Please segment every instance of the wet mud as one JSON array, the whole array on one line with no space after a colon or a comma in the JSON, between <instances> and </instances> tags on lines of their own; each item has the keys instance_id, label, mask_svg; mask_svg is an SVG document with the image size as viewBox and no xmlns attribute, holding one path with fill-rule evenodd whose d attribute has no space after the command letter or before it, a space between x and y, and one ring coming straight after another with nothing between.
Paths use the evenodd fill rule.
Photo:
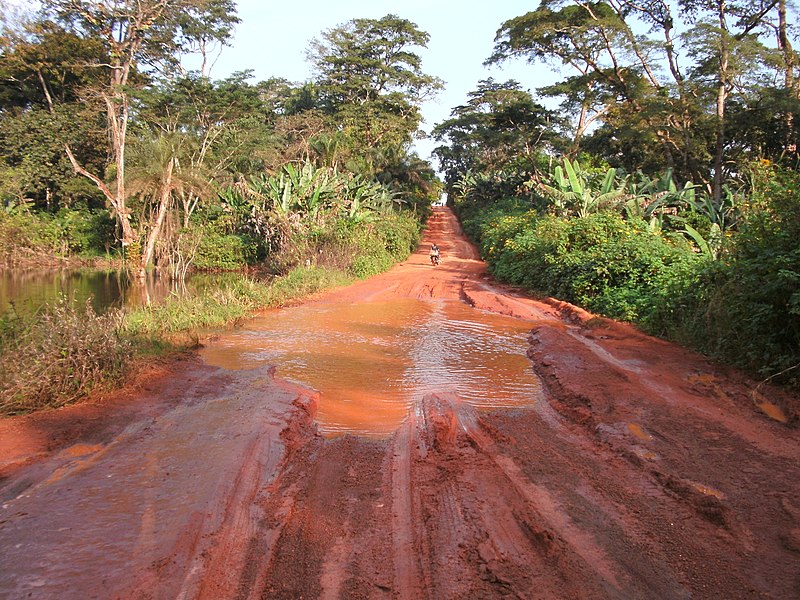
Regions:
<instances>
[{"instance_id":1,"label":"wet mud","mask_svg":"<svg viewBox=\"0 0 800 600\"><path fill-rule=\"evenodd\" d=\"M366 314L399 299L408 314L444 312L448 319L428 321L428 331L460 314L454 302L525 322L520 352L527 353L532 385L517 391L518 403L496 402L503 394L468 374L492 359L490 353L452 380L425 372L394 389L359 393L369 381L326 386L344 360L366 365L378 346L394 345L364 379L384 381L418 352L443 351L439 346L368 330L364 347L347 342L320 353L330 360L328 375L313 381L314 364L326 362L266 336L256 323L207 346L204 361L190 360L151 374L121 394L51 413L0 421L0 598L621 598L800 598L800 442L797 397L755 383L684 349L554 300L535 300L493 282L449 210L437 208L420 249L403 265L360 284L322 295L298 312L306 322L338 305L371 305ZM405 415L382 429L335 415L339 405L359 414L372 396ZM428 265L426 247L433 240L442 248L443 261L435 268ZM455 356L448 372L466 364L486 342Z\"/></svg>"}]
</instances>

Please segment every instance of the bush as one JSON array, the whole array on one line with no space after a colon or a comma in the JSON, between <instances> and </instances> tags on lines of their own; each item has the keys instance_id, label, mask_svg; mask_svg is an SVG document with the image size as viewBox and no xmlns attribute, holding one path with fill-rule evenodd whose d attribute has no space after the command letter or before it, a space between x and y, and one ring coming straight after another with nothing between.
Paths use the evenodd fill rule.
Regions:
<instances>
[{"instance_id":1,"label":"bush","mask_svg":"<svg viewBox=\"0 0 800 600\"><path fill-rule=\"evenodd\" d=\"M581 219L568 219L550 216L537 218L535 213L497 218L484 225L484 251L491 264L492 271L500 279L583 306L598 313L624 320L640 320L651 313L662 286L673 277L672 273L683 273L684 266L694 264L699 260L685 243L672 243L652 232L640 221L628 221L613 213L600 213Z\"/></svg>"},{"instance_id":2,"label":"bush","mask_svg":"<svg viewBox=\"0 0 800 600\"><path fill-rule=\"evenodd\" d=\"M252 245L243 236L231 234L222 234L210 227L205 227L200 234L200 239L194 255L193 267L202 270L233 270L240 269L247 265L252 254Z\"/></svg>"},{"instance_id":3,"label":"bush","mask_svg":"<svg viewBox=\"0 0 800 600\"><path fill-rule=\"evenodd\" d=\"M735 365L770 375L791 368L800 363L800 225L800 174L794 171L761 164L755 169L752 201L743 208L739 231L733 238L728 251L718 265L704 273L704 336L698 342L702 349Z\"/></svg>"},{"instance_id":4,"label":"bush","mask_svg":"<svg viewBox=\"0 0 800 600\"><path fill-rule=\"evenodd\" d=\"M54 255L59 256L66 254L66 249L62 243L63 233L61 228L50 215L37 215L23 210L7 211L0 210L0 263L10 266L32 262L37 262Z\"/></svg>"},{"instance_id":5,"label":"bush","mask_svg":"<svg viewBox=\"0 0 800 600\"><path fill-rule=\"evenodd\" d=\"M115 243L116 224L114 220L106 210L70 209L64 208L57 213L55 219L61 230L63 238L66 242L69 253L87 255L96 255L105 254Z\"/></svg>"},{"instance_id":6,"label":"bush","mask_svg":"<svg viewBox=\"0 0 800 600\"><path fill-rule=\"evenodd\" d=\"M58 302L41 310L33 316L22 316L11 309L0 317L0 414L16 414L48 407L58 407L75 400L97 386L117 381L123 376L131 354L133 342L121 331L122 315L121 311L110 311L102 315L97 315L88 301L81 310L62 297Z\"/></svg>"},{"instance_id":7,"label":"bush","mask_svg":"<svg viewBox=\"0 0 800 600\"><path fill-rule=\"evenodd\" d=\"M602 212L579 219L544 216L523 209L525 202L518 200L485 203L465 201L457 205L465 230L478 240L494 274L500 279L580 305L606 316L635 322L651 333L678 341L731 364L767 376L787 371L786 381L800 382L800 223L800 173L764 163L753 168L750 202L742 205L738 232L727 234L720 261L694 252L679 233L666 237L650 230L642 220L626 220L613 212ZM699 228L704 222L694 219Z\"/></svg>"}]
</instances>

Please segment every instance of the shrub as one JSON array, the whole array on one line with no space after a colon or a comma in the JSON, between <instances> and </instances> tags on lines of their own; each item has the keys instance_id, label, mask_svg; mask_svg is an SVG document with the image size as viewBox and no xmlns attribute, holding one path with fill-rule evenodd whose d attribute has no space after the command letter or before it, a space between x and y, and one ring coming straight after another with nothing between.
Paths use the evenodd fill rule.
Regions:
<instances>
[{"instance_id":1,"label":"shrub","mask_svg":"<svg viewBox=\"0 0 800 600\"><path fill-rule=\"evenodd\" d=\"M702 349L736 365L769 375L791 368L800 363L800 227L800 173L779 167L762 165L755 168L752 201L743 207L739 228L720 264L704 273L705 329L706 334L701 342Z\"/></svg>"},{"instance_id":2,"label":"shrub","mask_svg":"<svg viewBox=\"0 0 800 600\"><path fill-rule=\"evenodd\" d=\"M698 259L685 243L672 243L652 232L640 221L627 221L615 213L600 213L580 219L567 219L551 216L537 218L534 213L496 218L484 226L484 248L494 274L501 279L577 304L611 317L627 320L644 319L653 309L653 303L665 281L669 281L673 272L681 272L685 265L694 264Z\"/></svg>"},{"instance_id":3,"label":"shrub","mask_svg":"<svg viewBox=\"0 0 800 600\"><path fill-rule=\"evenodd\" d=\"M255 243L245 235L228 234L221 232L211 224L199 228L197 234L199 239L194 254L193 266L198 269L205 270L234 270L241 269L249 263L256 253Z\"/></svg>"},{"instance_id":4,"label":"shrub","mask_svg":"<svg viewBox=\"0 0 800 600\"><path fill-rule=\"evenodd\" d=\"M11 309L0 317L0 414L22 413L47 407L58 407L75 400L97 386L117 381L124 375L132 349L132 341L121 332L122 312L110 311L102 315L96 315L89 301L81 308L76 308L63 296L59 301L42 309L33 316L22 316Z\"/></svg>"},{"instance_id":5,"label":"shrub","mask_svg":"<svg viewBox=\"0 0 800 600\"><path fill-rule=\"evenodd\" d=\"M106 253L115 243L116 222L111 217L108 211L70 208L63 208L56 214L55 220L61 231L62 239L66 242L68 253L87 255L97 255Z\"/></svg>"},{"instance_id":6,"label":"shrub","mask_svg":"<svg viewBox=\"0 0 800 600\"><path fill-rule=\"evenodd\" d=\"M61 228L50 215L36 215L23 210L5 211L0 209L0 263L8 266L40 261L46 257L66 254L66 249L62 243L63 233Z\"/></svg>"}]
</instances>

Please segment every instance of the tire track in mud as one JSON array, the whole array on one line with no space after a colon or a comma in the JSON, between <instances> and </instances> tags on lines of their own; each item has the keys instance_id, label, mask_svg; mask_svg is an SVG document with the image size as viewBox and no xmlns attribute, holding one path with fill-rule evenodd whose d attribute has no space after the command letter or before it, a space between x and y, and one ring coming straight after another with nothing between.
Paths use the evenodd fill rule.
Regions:
<instances>
[{"instance_id":1,"label":"tire track in mud","mask_svg":"<svg viewBox=\"0 0 800 600\"><path fill-rule=\"evenodd\" d=\"M635 598L638 588L627 583L592 535L573 524L551 492L530 480L513 460L502 453L469 407L450 396L430 396L390 441L381 444L371 443L373 451L359 458L361 442L352 438L345 441L315 441L290 471L341 473L341 454L347 447L350 470L369 470L369 464L382 463L390 474L379 488L369 489L375 507L391 506L391 514L372 509L355 515L339 507L353 503L353 486L328 476L323 484L314 476L304 482L298 495L311 504L289 516L290 532L278 543L278 556L272 560L270 571L284 576L279 583L273 580L265 589L263 597L351 597L341 592L345 589L371 597L418 598L568 597ZM363 554L361 562L345 558L368 539L390 540L391 556L375 554L375 548ZM313 520L337 513L341 520L337 529L328 531L329 542L316 532ZM392 564L390 582L377 583L373 574L387 571L386 564ZM296 569L293 577L285 577L288 568ZM375 451L384 455L378 462Z\"/></svg>"},{"instance_id":2,"label":"tire track in mud","mask_svg":"<svg viewBox=\"0 0 800 600\"><path fill-rule=\"evenodd\" d=\"M479 414L450 393L428 394L391 439L321 438L313 425L314 395L263 372L224 373L200 369L155 387L154 393L169 396L126 420L124 430L83 441L0 482L0 546L0 595L35 591L42 598L139 597L269 599L325 598L424 599L498 598L689 599L800 597L800 449L797 428L769 421L753 405L747 382L680 348L553 300L537 301L493 283L449 210L436 210L424 242L437 241L443 251L442 265L431 268L424 243L405 265L358 285L334 292L316 301L365 302L403 297L460 300L479 308L527 319L533 329L529 356L548 393L531 408ZM113 502L130 504L129 556L123 556L100 524L76 541L68 530L76 514L87 529ZM69 490L86 483L108 494L106 506ZM9 549L26 535L21 554L52 562L38 571ZM73 549L97 560L85 569L61 560ZM127 487L106 479L122 466L137 484ZM796 398L781 399L765 390L797 422ZM184 501L193 493L199 499L172 513L169 504ZM122 530L112 518L108 531Z\"/></svg>"},{"instance_id":3,"label":"tire track in mud","mask_svg":"<svg viewBox=\"0 0 800 600\"><path fill-rule=\"evenodd\" d=\"M18 476L32 482L22 489L13 477L0 490L4 502L0 508L0 597L74 598L101 597L170 597L174 598L229 597L237 589L242 553L255 529L258 512L254 500L278 468L284 452L278 435L293 417L293 403L300 391L273 382L271 370L253 370L232 378L215 369L199 369L154 389L178 394L181 399L161 414L135 420L91 453L72 451L82 445L71 447Z\"/></svg>"},{"instance_id":4,"label":"tire track in mud","mask_svg":"<svg viewBox=\"0 0 800 600\"><path fill-rule=\"evenodd\" d=\"M601 321L588 327L583 323L563 329L540 326L534 329L530 356L549 393L549 403L588 440L626 462L623 471L633 468L644 481L621 491L626 506L634 506L636 520L628 521L625 529L649 540L648 545L701 597L713 597L724 592L734 598L758 596L780 598L800 594L800 563L792 554L797 544L798 520L780 508L797 496L800 468L797 430L770 421L754 409L746 383L736 374L727 380L714 366L686 350L645 336L615 322ZM714 391L696 385L697 381L714 381ZM661 514L669 526L650 517ZM625 479L615 472L617 485ZM644 505L637 492L650 501Z\"/></svg>"},{"instance_id":5,"label":"tire track in mud","mask_svg":"<svg viewBox=\"0 0 800 600\"><path fill-rule=\"evenodd\" d=\"M411 485L412 449L415 443L416 423L416 416L411 414L406 422L395 435L395 443L390 447L391 457L391 476L392 536L394 583L396 596L402 600L409 600L420 597L426 587L420 562L421 557L415 544L414 533L415 501Z\"/></svg>"}]
</instances>

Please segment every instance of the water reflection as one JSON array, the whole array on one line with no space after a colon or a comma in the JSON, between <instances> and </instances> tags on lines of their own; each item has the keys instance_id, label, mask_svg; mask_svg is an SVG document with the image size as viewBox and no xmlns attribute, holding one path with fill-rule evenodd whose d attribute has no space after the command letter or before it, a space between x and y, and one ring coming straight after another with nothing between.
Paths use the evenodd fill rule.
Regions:
<instances>
[{"instance_id":1,"label":"water reflection","mask_svg":"<svg viewBox=\"0 0 800 600\"><path fill-rule=\"evenodd\" d=\"M318 420L323 433L334 435L347 432L370 436L382 436L393 432L405 417L410 406L430 392L450 390L478 408L531 406L541 395L540 383L533 373L525 353L530 325L522 321L475 310L458 302L424 302L405 300L388 303L302 306L270 312L248 324L248 328L228 335L203 350L203 357L209 363L232 369L245 369L268 364L276 365L280 376L305 384L321 392Z\"/></svg>"},{"instance_id":2,"label":"water reflection","mask_svg":"<svg viewBox=\"0 0 800 600\"><path fill-rule=\"evenodd\" d=\"M12 302L19 312L34 312L46 303L51 303L63 296L78 304L83 304L90 299L95 312L102 313L110 308L121 307L134 308L159 302L171 296L180 297L210 286L219 285L228 277L241 277L237 274L215 275L195 275L184 281L176 281L166 277L160 277L154 272L149 272L144 280L132 279L126 271L73 270L31 270L27 271L0 271L0 315Z\"/></svg>"}]
</instances>

